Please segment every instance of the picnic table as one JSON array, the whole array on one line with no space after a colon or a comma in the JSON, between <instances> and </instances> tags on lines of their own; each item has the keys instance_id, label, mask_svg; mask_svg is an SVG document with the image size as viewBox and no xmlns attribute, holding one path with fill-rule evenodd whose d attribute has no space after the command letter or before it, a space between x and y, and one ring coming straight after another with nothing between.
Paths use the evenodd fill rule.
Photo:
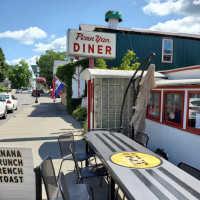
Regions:
<instances>
[{"instance_id":1,"label":"picnic table","mask_svg":"<svg viewBox=\"0 0 200 200\"><path fill-rule=\"evenodd\" d=\"M160 199L161 200L191 200L200 199L200 182L196 179L176 166L164 159L160 157L153 152L137 143L131 139L120 133L116 132L103 131L97 130L99 131L91 131L86 134L86 140L90 146L99 157L106 168L111 177L110 184L110 199L115 200L115 183L117 183L125 195L130 200L142 200L147 199L156 200Z\"/></svg>"}]
</instances>

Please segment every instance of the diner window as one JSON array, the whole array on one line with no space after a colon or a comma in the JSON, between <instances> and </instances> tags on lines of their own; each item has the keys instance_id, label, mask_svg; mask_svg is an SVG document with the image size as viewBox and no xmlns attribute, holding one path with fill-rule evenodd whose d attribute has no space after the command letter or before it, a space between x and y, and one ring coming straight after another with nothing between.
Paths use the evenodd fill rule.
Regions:
<instances>
[{"instance_id":1,"label":"diner window","mask_svg":"<svg viewBox=\"0 0 200 200\"><path fill-rule=\"evenodd\" d=\"M200 133L200 91L190 91L192 92L188 92L188 104L187 121L187 128L188 130L196 133Z\"/></svg>"},{"instance_id":2,"label":"diner window","mask_svg":"<svg viewBox=\"0 0 200 200\"><path fill-rule=\"evenodd\" d=\"M165 39L167 38L163 39L162 44L162 62L171 63L172 63L173 55L173 40L171 39Z\"/></svg>"},{"instance_id":3,"label":"diner window","mask_svg":"<svg viewBox=\"0 0 200 200\"><path fill-rule=\"evenodd\" d=\"M161 99L160 101L161 96L161 92L159 91L151 91L151 93L149 103L147 107L147 116L146 114L147 118L148 118L158 121L160 120L160 105Z\"/></svg>"},{"instance_id":4,"label":"diner window","mask_svg":"<svg viewBox=\"0 0 200 200\"><path fill-rule=\"evenodd\" d=\"M182 91L164 91L164 104L163 121L164 123L169 124L173 126L180 127L182 127L183 123L183 119L184 101L184 92Z\"/></svg>"}]
</instances>

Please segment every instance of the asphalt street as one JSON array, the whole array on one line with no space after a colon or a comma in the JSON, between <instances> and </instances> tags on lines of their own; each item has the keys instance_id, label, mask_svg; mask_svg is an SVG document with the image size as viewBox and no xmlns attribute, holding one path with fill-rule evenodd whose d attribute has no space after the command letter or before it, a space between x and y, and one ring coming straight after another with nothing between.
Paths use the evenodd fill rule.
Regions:
<instances>
[{"instance_id":1,"label":"asphalt street","mask_svg":"<svg viewBox=\"0 0 200 200\"><path fill-rule=\"evenodd\" d=\"M14 91L12 94L18 99L18 109L16 110L12 113L8 113L7 118L8 119L0 119L0 127L5 124L10 120L13 118L24 109L29 105L33 104L35 102L35 98L31 96L31 93L30 92L16 93L15 95Z\"/></svg>"}]
</instances>

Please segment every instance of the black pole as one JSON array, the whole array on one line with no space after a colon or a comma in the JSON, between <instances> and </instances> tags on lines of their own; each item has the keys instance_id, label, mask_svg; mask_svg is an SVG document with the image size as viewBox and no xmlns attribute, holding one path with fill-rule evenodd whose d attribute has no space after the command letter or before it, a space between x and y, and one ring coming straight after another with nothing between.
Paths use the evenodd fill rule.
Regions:
<instances>
[{"instance_id":1,"label":"black pole","mask_svg":"<svg viewBox=\"0 0 200 200\"><path fill-rule=\"evenodd\" d=\"M145 66L142 71L139 81L140 83L143 74L145 70L147 65L150 61L151 56L154 60L155 54L154 52L151 52L144 60L139 66L131 78L127 87L124 94L121 108L120 117L120 121L119 132L121 132L123 127L122 126L123 110L124 105L127 93L129 88L132 82L133 84L134 80L134 79L137 73L141 67L145 64ZM139 86L138 87L138 88L136 92L136 97L134 98L135 100L137 96L139 91ZM135 104L135 102L132 103ZM139 83L137 84L139 85Z\"/></svg>"},{"instance_id":2,"label":"black pole","mask_svg":"<svg viewBox=\"0 0 200 200\"><path fill-rule=\"evenodd\" d=\"M37 100L38 92L37 87L37 83L38 69L38 61L36 61L36 98L35 103L38 103L38 98Z\"/></svg>"},{"instance_id":3,"label":"black pole","mask_svg":"<svg viewBox=\"0 0 200 200\"><path fill-rule=\"evenodd\" d=\"M36 168L34 168L36 183L36 200L42 200L42 181L39 167L38 165Z\"/></svg>"}]
</instances>

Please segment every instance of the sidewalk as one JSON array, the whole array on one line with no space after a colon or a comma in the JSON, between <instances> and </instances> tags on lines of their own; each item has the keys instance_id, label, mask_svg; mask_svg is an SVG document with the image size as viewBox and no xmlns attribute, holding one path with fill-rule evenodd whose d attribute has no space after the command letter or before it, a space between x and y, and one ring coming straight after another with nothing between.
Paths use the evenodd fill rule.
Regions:
<instances>
[{"instance_id":1,"label":"sidewalk","mask_svg":"<svg viewBox=\"0 0 200 200\"><path fill-rule=\"evenodd\" d=\"M57 139L59 135L65 133L63 132L71 131L74 133L75 139L78 144L82 144L81 140L82 136L82 129L80 124L67 113L64 105L60 103L60 98L57 102L53 103L52 99L48 96L44 96L39 98L39 103L30 105L21 112L14 118L0 128L0 136L1 146L11 146L28 147L32 148L34 163L34 167L38 166L44 158L46 158L48 155L52 157L55 170L57 176L61 161L60 151ZM108 187L105 181L103 181L103 185L101 188L99 185L101 180L97 178L92 178L85 181L91 184L94 191L95 200L103 200L107 199L107 191ZM75 184L76 180L76 174L73 172L74 168L74 162L70 160L63 163L62 170L66 177L69 185ZM46 199L46 195L43 189L43 199ZM79 149L83 147L82 145L79 145Z\"/></svg>"}]
</instances>

